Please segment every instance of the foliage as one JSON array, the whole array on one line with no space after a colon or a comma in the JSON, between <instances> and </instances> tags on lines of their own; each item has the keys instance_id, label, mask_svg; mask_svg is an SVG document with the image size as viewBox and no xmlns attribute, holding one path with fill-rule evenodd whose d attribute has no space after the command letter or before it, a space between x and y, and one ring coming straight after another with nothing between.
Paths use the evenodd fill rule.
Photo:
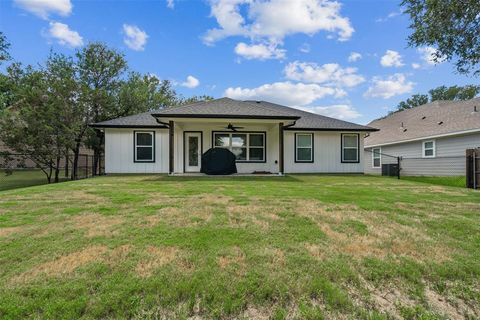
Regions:
<instances>
[{"instance_id":1,"label":"foliage","mask_svg":"<svg viewBox=\"0 0 480 320\"><path fill-rule=\"evenodd\" d=\"M11 59L11 57L8 51L8 50L10 47L10 43L8 42L6 37L3 32L0 31L0 64L1 66L2 62L7 61Z\"/></svg>"},{"instance_id":2,"label":"foliage","mask_svg":"<svg viewBox=\"0 0 480 320\"><path fill-rule=\"evenodd\" d=\"M192 96L188 98L181 97L177 102L176 104L179 105L184 105L196 103L196 102L209 101L215 99L211 96L207 95L202 95L198 96Z\"/></svg>"},{"instance_id":3,"label":"foliage","mask_svg":"<svg viewBox=\"0 0 480 320\"><path fill-rule=\"evenodd\" d=\"M455 65L459 73L472 73L475 75L480 75L480 70L478 66L480 62L480 38L479 34L480 26L480 1L476 0L466 0L462 1L454 0L402 0L402 6L405 7L405 11L410 17L411 21L410 28L414 31L409 37L409 44L416 47L427 46L433 46L438 49L434 57L436 61L456 59Z\"/></svg>"},{"instance_id":4,"label":"foliage","mask_svg":"<svg viewBox=\"0 0 480 320\"><path fill-rule=\"evenodd\" d=\"M459 101L472 99L477 96L480 92L480 85L476 85L456 86L449 86L451 87L442 86L429 90L428 94L415 94L411 97L404 101L400 102L397 106L397 110L396 112L412 108L431 102L440 100L453 101Z\"/></svg>"}]
</instances>

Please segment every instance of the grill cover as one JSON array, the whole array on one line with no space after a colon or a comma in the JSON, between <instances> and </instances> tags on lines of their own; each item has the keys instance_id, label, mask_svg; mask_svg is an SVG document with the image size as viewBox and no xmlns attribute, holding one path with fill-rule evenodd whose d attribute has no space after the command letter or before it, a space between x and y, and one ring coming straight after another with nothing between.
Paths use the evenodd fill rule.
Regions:
<instances>
[{"instance_id":1,"label":"grill cover","mask_svg":"<svg viewBox=\"0 0 480 320\"><path fill-rule=\"evenodd\" d=\"M202 155L201 162L201 172L206 174L213 175L225 175L230 174L237 173L236 162L236 157L232 152L227 149L223 148L211 148Z\"/></svg>"}]
</instances>

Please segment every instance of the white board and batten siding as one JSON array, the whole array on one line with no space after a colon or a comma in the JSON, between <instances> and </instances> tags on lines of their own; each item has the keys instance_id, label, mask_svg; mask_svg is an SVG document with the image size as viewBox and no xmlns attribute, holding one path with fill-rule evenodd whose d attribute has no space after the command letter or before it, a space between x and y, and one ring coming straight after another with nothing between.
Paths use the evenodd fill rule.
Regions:
<instances>
[{"instance_id":1,"label":"white board and batten siding","mask_svg":"<svg viewBox=\"0 0 480 320\"><path fill-rule=\"evenodd\" d=\"M285 131L284 137L285 165L285 173L363 173L364 168L363 161L363 143L364 133L350 132L324 131ZM314 155L313 163L295 163L295 133L312 133L314 138L314 143L313 147ZM342 134L359 134L359 163L342 163L341 158L341 138Z\"/></svg>"},{"instance_id":2,"label":"white board and batten siding","mask_svg":"<svg viewBox=\"0 0 480 320\"><path fill-rule=\"evenodd\" d=\"M384 146L381 146L381 153L384 154L403 157L401 165L403 175L422 176L460 176L465 174L466 161L465 156L466 149L480 147L480 133L470 134L415 141ZM364 153L365 163L365 174L381 174L381 168L373 168L372 148L366 148ZM423 148L423 141L431 141L435 140L435 157L431 158L426 158L422 157ZM381 155L381 164L392 163L396 163L396 159Z\"/></svg>"},{"instance_id":3,"label":"white board and batten siding","mask_svg":"<svg viewBox=\"0 0 480 320\"><path fill-rule=\"evenodd\" d=\"M168 130L162 129L155 129L105 128L105 171L107 174L112 173L168 173ZM155 162L150 163L134 162L134 131L155 131Z\"/></svg>"},{"instance_id":4,"label":"white board and batten siding","mask_svg":"<svg viewBox=\"0 0 480 320\"><path fill-rule=\"evenodd\" d=\"M284 173L364 173L364 168L363 138L365 133L357 132L315 131L284 131ZM120 128L105 128L105 173L168 173L169 160L168 156L169 148L168 129L142 129ZM266 161L262 163L237 163L237 169L239 173L251 173L255 171L266 171L274 173L278 173L279 150L278 152L279 134L277 125L246 125L241 131L261 131L266 133ZM183 137L184 131L202 131L203 152L212 147L212 131L222 131L215 126L210 126L207 130L204 126L197 124L185 124L175 126L174 150L175 154L174 173L183 173L184 142ZM151 163L134 162L134 131L155 131L155 162ZM295 163L295 133L312 133L314 138L314 161L310 163ZM359 163L341 163L341 133L352 133L359 134Z\"/></svg>"}]
</instances>

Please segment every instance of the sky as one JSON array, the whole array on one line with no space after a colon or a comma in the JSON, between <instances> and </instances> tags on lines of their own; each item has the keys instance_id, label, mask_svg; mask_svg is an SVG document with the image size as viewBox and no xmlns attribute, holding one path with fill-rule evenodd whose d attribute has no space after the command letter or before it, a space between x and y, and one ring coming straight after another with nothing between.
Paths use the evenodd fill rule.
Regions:
<instances>
[{"instance_id":1,"label":"sky","mask_svg":"<svg viewBox=\"0 0 480 320\"><path fill-rule=\"evenodd\" d=\"M0 28L11 44L10 52L15 61L35 65L42 64L51 50L71 55L90 42L101 41L124 53L131 69L172 81L176 91L187 97L206 94L218 98L226 96L234 99L265 100L361 124L365 124L394 110L398 103L415 93L422 93L441 85L461 85L478 83L478 79L457 74L451 62L434 63L431 58L435 51L434 47L410 48L407 43L409 20L399 5L400 1L344 0L127 0L120 1L69 0L0 0Z\"/></svg>"}]
</instances>

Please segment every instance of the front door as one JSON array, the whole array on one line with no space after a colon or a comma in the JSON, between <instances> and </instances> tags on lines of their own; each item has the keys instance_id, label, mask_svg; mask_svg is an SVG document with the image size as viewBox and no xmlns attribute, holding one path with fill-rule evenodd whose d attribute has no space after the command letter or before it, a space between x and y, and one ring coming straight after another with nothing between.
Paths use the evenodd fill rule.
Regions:
<instances>
[{"instance_id":1,"label":"front door","mask_svg":"<svg viewBox=\"0 0 480 320\"><path fill-rule=\"evenodd\" d=\"M201 165L202 145L202 132L185 132L185 142L184 140L185 148L185 154L184 158L185 168L185 172L200 172Z\"/></svg>"}]
</instances>

